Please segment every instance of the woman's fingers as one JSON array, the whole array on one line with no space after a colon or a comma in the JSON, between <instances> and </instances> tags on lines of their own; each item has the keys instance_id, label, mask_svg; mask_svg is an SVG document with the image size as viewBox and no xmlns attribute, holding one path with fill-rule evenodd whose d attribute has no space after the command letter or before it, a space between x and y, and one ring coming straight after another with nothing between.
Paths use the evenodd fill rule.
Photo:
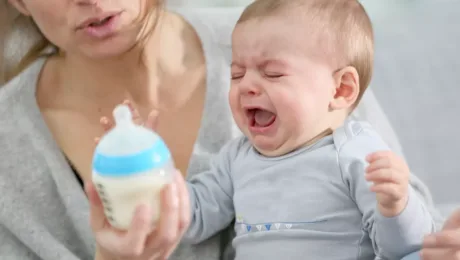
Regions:
<instances>
[{"instance_id":1,"label":"woman's fingers","mask_svg":"<svg viewBox=\"0 0 460 260\"><path fill-rule=\"evenodd\" d=\"M455 229L460 230L460 209L457 209L446 221L443 227L443 230L451 230Z\"/></svg>"},{"instance_id":2,"label":"woman's fingers","mask_svg":"<svg viewBox=\"0 0 460 260\"><path fill-rule=\"evenodd\" d=\"M151 220L152 213L150 208L146 205L142 205L137 208L132 221L130 228L127 233L125 239L127 240L123 243L124 245L125 251L129 251L129 255L136 256L140 256L144 251L146 241L151 229L152 221Z\"/></svg>"},{"instance_id":3,"label":"woman's fingers","mask_svg":"<svg viewBox=\"0 0 460 260\"><path fill-rule=\"evenodd\" d=\"M423 245L423 249L421 252L422 260L436 260L440 259L451 260L460 260L460 210L457 210L448 218L444 225L443 230L437 233L429 235L424 239Z\"/></svg>"},{"instance_id":4,"label":"woman's fingers","mask_svg":"<svg viewBox=\"0 0 460 260\"><path fill-rule=\"evenodd\" d=\"M178 228L179 216L179 209L178 211L179 203L177 193L177 188L175 182L169 184L162 190L161 195L161 211L160 218L152 235L148 244L148 248L154 251L160 251L162 255L170 249L179 239L179 232Z\"/></svg>"},{"instance_id":5,"label":"woman's fingers","mask_svg":"<svg viewBox=\"0 0 460 260\"><path fill-rule=\"evenodd\" d=\"M85 191L87 195L90 205L90 223L94 231L97 231L103 229L105 225L106 220L104 211L102 203L97 192L93 183L89 182L85 183Z\"/></svg>"},{"instance_id":6,"label":"woman's fingers","mask_svg":"<svg viewBox=\"0 0 460 260\"><path fill-rule=\"evenodd\" d=\"M162 208L161 206L162 213L159 221L158 234L162 241L161 242L162 247L168 247L175 243L178 237L178 231L179 211L178 209L179 205L179 201L177 189L177 184L173 182L166 188L163 194L162 199Z\"/></svg>"},{"instance_id":7,"label":"woman's fingers","mask_svg":"<svg viewBox=\"0 0 460 260\"><path fill-rule=\"evenodd\" d=\"M184 179L179 171L176 171L175 182L177 184L177 188L179 201L179 210L178 233L178 238L175 244L171 245L165 252L160 259L168 259L174 251L177 246L180 242L180 239L184 233L187 229L190 222L190 216L191 218L190 209L190 201L186 184Z\"/></svg>"},{"instance_id":8,"label":"woman's fingers","mask_svg":"<svg viewBox=\"0 0 460 260\"><path fill-rule=\"evenodd\" d=\"M122 257L132 259L140 256L144 254L146 242L148 236L151 229L151 211L149 207L145 205L141 205L136 210L130 227L128 231L122 231L114 229L106 220L103 210L102 211L92 208L91 217L92 226L98 242L105 250Z\"/></svg>"},{"instance_id":9,"label":"woman's fingers","mask_svg":"<svg viewBox=\"0 0 460 260\"><path fill-rule=\"evenodd\" d=\"M186 231L190 223L191 213L190 204L190 200L188 191L186 183L182 175L179 171L177 171L176 176L177 181L176 181L178 189L179 203L179 210L180 214L179 229L181 235Z\"/></svg>"},{"instance_id":10,"label":"woman's fingers","mask_svg":"<svg viewBox=\"0 0 460 260\"><path fill-rule=\"evenodd\" d=\"M452 229L454 230L445 230L438 233L432 234L428 236L424 239L423 246L425 248L449 249L451 249L460 250L460 230Z\"/></svg>"},{"instance_id":11,"label":"woman's fingers","mask_svg":"<svg viewBox=\"0 0 460 260\"><path fill-rule=\"evenodd\" d=\"M420 259L423 260L460 260L460 251L451 250L447 249L423 249L420 254Z\"/></svg>"}]
</instances>

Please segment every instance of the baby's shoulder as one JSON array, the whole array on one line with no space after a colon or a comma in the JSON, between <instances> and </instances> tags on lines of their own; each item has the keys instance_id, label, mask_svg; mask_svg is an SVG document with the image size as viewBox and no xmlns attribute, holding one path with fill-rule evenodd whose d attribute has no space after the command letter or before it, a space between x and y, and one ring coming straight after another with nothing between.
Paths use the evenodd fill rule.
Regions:
<instances>
[{"instance_id":1,"label":"baby's shoulder","mask_svg":"<svg viewBox=\"0 0 460 260\"><path fill-rule=\"evenodd\" d=\"M367 155L376 151L389 150L389 146L384 141L378 132L367 122L363 121L347 120L344 124L333 132L333 137L334 145L340 160L352 159L352 158L364 160Z\"/></svg>"}]
</instances>

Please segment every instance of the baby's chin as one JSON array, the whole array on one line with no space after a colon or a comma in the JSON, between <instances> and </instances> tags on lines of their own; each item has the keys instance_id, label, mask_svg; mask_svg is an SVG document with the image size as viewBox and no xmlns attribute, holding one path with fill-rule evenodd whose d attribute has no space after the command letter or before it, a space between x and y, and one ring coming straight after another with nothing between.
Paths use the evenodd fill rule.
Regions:
<instances>
[{"instance_id":1,"label":"baby's chin","mask_svg":"<svg viewBox=\"0 0 460 260\"><path fill-rule=\"evenodd\" d=\"M297 149L296 147L288 145L287 143L280 144L268 143L266 142L262 144L254 140L251 140L254 147L258 152L264 156L269 157L277 157L285 155L290 153Z\"/></svg>"},{"instance_id":2,"label":"baby's chin","mask_svg":"<svg viewBox=\"0 0 460 260\"><path fill-rule=\"evenodd\" d=\"M321 139L325 136L329 134L329 131L325 132L315 137L303 140L303 138L293 139L284 140L283 142L275 142L275 140L261 140L257 138L250 138L250 140L257 151L261 154L267 157L276 157L283 156L296 151L305 147L312 145Z\"/></svg>"}]
</instances>

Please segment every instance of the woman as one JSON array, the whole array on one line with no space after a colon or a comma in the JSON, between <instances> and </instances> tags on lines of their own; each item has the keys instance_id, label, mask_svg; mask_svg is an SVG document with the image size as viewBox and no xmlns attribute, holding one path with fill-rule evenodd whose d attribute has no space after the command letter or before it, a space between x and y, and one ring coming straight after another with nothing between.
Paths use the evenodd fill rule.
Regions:
<instances>
[{"instance_id":1,"label":"woman","mask_svg":"<svg viewBox=\"0 0 460 260\"><path fill-rule=\"evenodd\" d=\"M228 64L222 49L207 26L191 14L187 17L164 12L160 1L45 0L8 1L19 11L24 19L31 19L46 38L42 38L20 65L20 74L0 90L1 108L1 137L0 188L2 192L0 212L0 259L94 259L139 259L166 258L172 251L188 218L187 200L180 200L184 185L180 178L164 192L162 210L164 214L156 231L147 235L148 209L140 209L130 230L126 233L116 232L108 227L91 185L86 186L91 203L90 207L83 191L83 183L91 183L91 160L95 137L102 134L99 117L110 114L115 105L126 99L132 100L144 118L153 108L160 112L158 130L170 147L178 168L189 175L204 170L210 155L215 154L225 142L236 136L227 104ZM178 247L173 259L219 259L226 244L225 232L196 247ZM6 107L18 108L25 113L2 114ZM49 46L57 46L48 57L39 57ZM91 229L87 219L91 210Z\"/></svg>"},{"instance_id":2,"label":"woman","mask_svg":"<svg viewBox=\"0 0 460 260\"><path fill-rule=\"evenodd\" d=\"M91 182L91 158L94 147L93 137L102 135L99 118L110 114L115 105L126 99L130 100L140 112L140 118L148 118L149 111L158 110L157 130L169 145L178 169L188 177L208 168L208 160L226 142L239 134L234 125L227 104L227 88L229 84L229 43L230 29L237 18L237 14L222 14L206 21L206 13L195 13L184 11L179 14L165 11L162 0L41 0L8 0L21 14L24 24L37 27L41 38L10 76L14 78L0 90L0 191L0 258L11 259L164 259L171 255L170 259L216 260L227 256L225 248L230 248L228 232L224 232L197 246L176 246L187 221L188 205L181 176L162 193L162 215L158 229L147 235L149 208L139 208L130 230L126 232L117 232L108 226ZM398 143L385 117L370 92L363 100L357 112L383 133L392 148L397 149ZM89 204L82 187L86 187ZM91 215L91 225L86 222ZM222 21L228 26L219 26ZM419 189L421 195L428 195Z\"/></svg>"},{"instance_id":3,"label":"woman","mask_svg":"<svg viewBox=\"0 0 460 260\"><path fill-rule=\"evenodd\" d=\"M422 260L460 260L460 209L454 212L445 222L443 227L441 231L426 237L423 244L423 248L420 254Z\"/></svg>"}]
</instances>

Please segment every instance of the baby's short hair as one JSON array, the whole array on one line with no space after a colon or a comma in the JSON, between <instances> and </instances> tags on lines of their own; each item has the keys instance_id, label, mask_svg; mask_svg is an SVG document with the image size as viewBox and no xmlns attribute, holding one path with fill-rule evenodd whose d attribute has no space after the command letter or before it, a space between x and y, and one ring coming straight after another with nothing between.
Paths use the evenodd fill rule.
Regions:
<instances>
[{"instance_id":1,"label":"baby's short hair","mask_svg":"<svg viewBox=\"0 0 460 260\"><path fill-rule=\"evenodd\" d=\"M333 58L336 66L340 68L347 66L352 66L358 71L360 86L360 93L356 102L358 103L369 84L372 76L374 55L374 41L372 25L370 19L363 6L356 0L256 0L246 8L240 17L237 24L256 18L262 18L277 15L285 15L288 17L303 16L309 18L305 21L311 22L308 27L319 33L321 47L326 47L325 52Z\"/></svg>"}]
</instances>

